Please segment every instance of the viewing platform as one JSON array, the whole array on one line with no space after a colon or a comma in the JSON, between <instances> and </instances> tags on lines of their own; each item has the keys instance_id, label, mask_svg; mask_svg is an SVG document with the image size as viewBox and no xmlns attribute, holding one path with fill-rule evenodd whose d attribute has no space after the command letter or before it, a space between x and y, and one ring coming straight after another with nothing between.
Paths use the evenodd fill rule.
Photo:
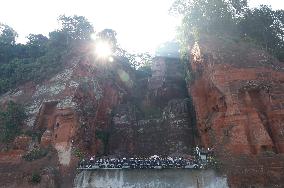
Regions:
<instances>
[{"instance_id":1,"label":"viewing platform","mask_svg":"<svg viewBox=\"0 0 284 188\"><path fill-rule=\"evenodd\" d=\"M88 160L83 159L79 164L77 170L105 170L136 169L201 169L205 168L214 163L213 151L209 149L208 150L200 149L196 147L194 156L180 157L161 157L157 155L152 156L147 158L141 158L137 157L129 158L123 157L125 158L100 158L96 159L96 157L92 157Z\"/></svg>"}]
</instances>

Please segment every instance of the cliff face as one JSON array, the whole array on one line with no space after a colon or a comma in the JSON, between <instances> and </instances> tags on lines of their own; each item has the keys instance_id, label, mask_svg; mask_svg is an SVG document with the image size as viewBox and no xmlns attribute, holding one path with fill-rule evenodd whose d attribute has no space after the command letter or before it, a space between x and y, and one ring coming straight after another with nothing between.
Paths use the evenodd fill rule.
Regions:
<instances>
[{"instance_id":1,"label":"cliff face","mask_svg":"<svg viewBox=\"0 0 284 188\"><path fill-rule=\"evenodd\" d=\"M228 44L226 48L225 44L218 41L207 40L201 42L201 45L195 44L192 50L191 62L192 72L191 71L192 80L189 89L193 99L197 117L197 125L201 138L203 144L207 147L212 147L227 151L233 154L259 154L263 152L270 151L277 153L284 153L283 146L284 141L283 132L284 128L283 124L284 112L284 77L283 68L280 63L270 57L262 51L251 48L244 44ZM223 55L224 51L226 56Z\"/></svg>"},{"instance_id":2,"label":"cliff face","mask_svg":"<svg viewBox=\"0 0 284 188\"><path fill-rule=\"evenodd\" d=\"M188 78L188 90L192 97L196 113L197 127L201 140L201 144L207 147L214 147L215 153L219 156L224 168L221 170L227 174L229 187L283 187L284 167L283 149L284 138L283 134L284 126L283 122L284 114L284 73L283 65L263 51L256 48L245 43L230 42L212 38L203 38L198 44L196 43L191 50L191 57L188 67L187 80Z\"/></svg>"},{"instance_id":3,"label":"cliff face","mask_svg":"<svg viewBox=\"0 0 284 188\"><path fill-rule=\"evenodd\" d=\"M138 76L136 79L136 86L133 98L118 106L114 110L114 114L112 121L109 144L109 150L110 154L119 155L129 155L148 156L156 154L166 155L177 154L189 154L194 144L195 137L194 132L195 129L192 123L191 109L186 90L182 65L178 59L165 58L157 57L154 62L151 75Z\"/></svg>"},{"instance_id":4,"label":"cliff face","mask_svg":"<svg viewBox=\"0 0 284 188\"><path fill-rule=\"evenodd\" d=\"M217 155L226 156L228 160L223 161L225 165L229 166L227 174L232 187L241 187L249 184L253 179L262 185L270 185L281 182L284 170L282 153L284 152L284 81L283 66L278 62L262 51L245 44L204 38L199 44L195 44L191 51L191 60L186 66L188 86L184 79L184 65L176 58L156 57L150 71L132 69L125 59L116 57L113 62L98 60L86 52L77 57L71 58L63 71L51 78L41 83L27 83L16 89L0 97L0 103L3 107L11 100L24 105L28 117L25 123L24 132L33 132L34 138L27 134L18 136L11 145L8 152L0 144L0 181L5 186L16 187L20 185L24 187L30 187L29 179L35 171L41 174L42 181L38 186L57 187L55 186L71 187L74 179L76 166L80 156L103 155L128 156L171 155L178 155L189 154L196 143L206 147L214 147ZM42 158L31 161L24 160L23 156L36 148L48 150L48 154ZM247 171L248 164L253 172ZM261 169L261 173L254 173ZM273 156L265 158L268 154Z\"/></svg>"},{"instance_id":5,"label":"cliff face","mask_svg":"<svg viewBox=\"0 0 284 188\"><path fill-rule=\"evenodd\" d=\"M58 185L65 187L71 187L75 173L75 169L80 156L103 155L130 156L147 156L155 154L189 154L194 144L194 127L191 122L192 118L190 114L191 107L188 100L182 65L178 59L156 58L151 72L140 71L132 69L125 59L116 57L113 62L95 59L92 55L85 54L79 58L74 58L68 63L64 70L50 79L38 84L28 83L0 97L0 104L4 105L11 100L24 105L28 117L25 123L24 131L30 131L37 135L35 139L25 135L18 136L10 147L9 152L1 152L0 159L1 166L0 171L1 175L0 182L4 182L4 186L12 186L11 182L29 187L28 181L34 171L39 172L43 177L47 176L53 182L50 187ZM25 161L22 157L35 148L45 149L49 151L47 155L41 159L37 159L31 162ZM18 173L13 171L14 165L19 167ZM13 173L16 181L12 180L9 174ZM46 181L42 181L39 187L44 185ZM48 164L50 170L46 170ZM5 170L12 167L10 171Z\"/></svg>"},{"instance_id":6,"label":"cliff face","mask_svg":"<svg viewBox=\"0 0 284 188\"><path fill-rule=\"evenodd\" d=\"M9 151L1 153L0 157L1 167L0 171L1 175L1 182L12 183L25 184L32 175L33 172L37 172L43 175L46 168L53 169L54 175L62 177L54 180L56 184L71 188L79 156L85 153L89 155L100 154L104 153L105 146L101 138L98 137L97 131L104 131L110 127L111 121L111 111L113 107L121 103L127 96L131 95L133 84L133 71L123 58L119 58L115 59L115 63L95 60L93 56L86 54L79 58L74 58L68 63L64 70L50 79L38 84L32 83L28 83L0 97L0 101L2 105L11 100L24 105L27 116L23 132L33 132L33 135L38 135L33 139L26 135L22 135L16 138ZM42 159L28 162L21 157L34 149L32 148L39 148L49 150L47 156ZM6 169L11 167L11 165L18 165L19 173L14 173L14 177L18 177L16 182L6 177L10 174ZM7 160L6 156L9 156L15 160ZM25 168L28 164L30 168Z\"/></svg>"},{"instance_id":7,"label":"cliff face","mask_svg":"<svg viewBox=\"0 0 284 188\"><path fill-rule=\"evenodd\" d=\"M201 45L195 44L191 52L192 57L190 62L192 70L191 74L192 79L189 91L192 96L197 116L197 125L201 138L203 144L207 147L213 147L227 151L236 154L257 154L268 151L272 151L278 153L284 153L284 137L283 133L284 127L283 123L284 113L284 77L283 68L280 63L273 59L263 52L252 48L241 43L231 44L227 47L223 42L206 40L207 41L201 41ZM270 67L266 67L262 64L270 65Z\"/></svg>"}]
</instances>

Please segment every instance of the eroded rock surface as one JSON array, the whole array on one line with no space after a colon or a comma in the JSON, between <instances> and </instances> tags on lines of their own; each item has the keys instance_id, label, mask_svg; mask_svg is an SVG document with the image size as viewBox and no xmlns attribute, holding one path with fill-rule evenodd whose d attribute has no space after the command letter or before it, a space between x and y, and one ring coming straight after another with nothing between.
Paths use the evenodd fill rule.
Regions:
<instances>
[{"instance_id":1,"label":"eroded rock surface","mask_svg":"<svg viewBox=\"0 0 284 188\"><path fill-rule=\"evenodd\" d=\"M267 63L271 67L266 67L257 62L257 58L262 59L257 56L252 62L248 61L253 57L251 50L241 55L248 56L244 66L240 63L234 62L231 65L230 62L224 63L219 58L214 50L203 47L196 44L192 51L192 58L191 63L192 69L192 73L195 77L191 83L189 90L192 95L198 120L198 129L201 136L202 142L206 147L216 147L237 154L258 154L262 152L271 151L278 153L283 153L283 144L284 138L282 133L284 128L283 124L284 112L282 103L284 103L284 74L282 68L273 67L274 64L280 67L282 64L275 60ZM236 58L242 54L236 54Z\"/></svg>"},{"instance_id":2,"label":"eroded rock surface","mask_svg":"<svg viewBox=\"0 0 284 188\"><path fill-rule=\"evenodd\" d=\"M34 148L39 148L50 151L48 156L43 156L42 162L53 160L51 167L56 175L48 177L44 175L46 171L43 164L29 168L31 172L26 172L26 181L33 171L37 171L45 179L50 177L53 181L57 181L59 176L60 182L54 182L64 187L70 187L75 174L75 169L80 156L103 155L130 156L147 156L155 154L189 154L194 145L195 137L191 114L191 109L186 90L183 70L183 66L178 59L162 58L156 58L152 68L152 72L139 71L132 69L125 59L117 57L113 62L96 61L90 54L79 58L75 58L67 64L65 70L40 84L28 83L13 91L1 96L0 100L3 105L11 100L24 105L28 116L24 130L30 131L36 134L36 138L31 138L24 136L19 137L14 141L15 149L19 149L16 159L20 165L24 166L32 162L25 161L22 157ZM7 166L4 159L6 155L2 154L0 160Z\"/></svg>"},{"instance_id":3,"label":"eroded rock surface","mask_svg":"<svg viewBox=\"0 0 284 188\"><path fill-rule=\"evenodd\" d=\"M148 156L156 154L166 155L179 154L189 154L194 146L195 136L194 134L195 128L192 123L191 108L185 87L185 82L184 77L183 66L178 59L157 57L153 63L151 76L147 75L137 78L137 86L133 98L115 108L113 114L109 147L110 154L119 155L129 155ZM143 82L146 76L147 82Z\"/></svg>"},{"instance_id":4,"label":"eroded rock surface","mask_svg":"<svg viewBox=\"0 0 284 188\"><path fill-rule=\"evenodd\" d=\"M4 106L11 100L24 105L28 117L23 131L32 131L34 135L21 135L16 138L8 152L1 148L0 157L0 180L4 187L31 187L30 178L33 172L40 174L43 182L37 186L47 185L51 187L71 187L74 179L76 166L80 157L95 155L100 156L105 155L126 156L173 155L190 154L191 150L196 144L215 148L215 153L223 158L228 180L231 187L240 187L250 184L257 187L268 187L272 185L281 185L281 180L283 176L284 130L284 82L283 65L262 51L246 45L242 43L228 44L223 41L205 38L192 48L191 60L184 70L184 65L177 59L160 57L156 58L150 72L132 69L125 59L116 57L113 62L99 61L87 53L74 58L66 64L64 71L41 83L27 83L16 89L0 96L0 103ZM49 151L46 155L31 162L24 160L23 156L35 148L41 148ZM184 71L187 71L187 86L184 77ZM247 170L246 164L250 166L251 171Z\"/></svg>"},{"instance_id":5,"label":"eroded rock surface","mask_svg":"<svg viewBox=\"0 0 284 188\"><path fill-rule=\"evenodd\" d=\"M208 38L204 38L199 43L194 45L191 51L191 57L188 67L187 79L189 80L188 90L192 97L196 113L198 131L201 138L201 144L207 147L213 147L220 160L224 165L224 169L227 173L230 187L282 187L284 183L283 178L284 161L283 150L284 110L283 106L284 100L284 74L283 63L279 62L263 51L242 42L237 42L225 43L222 39Z\"/></svg>"},{"instance_id":6,"label":"eroded rock surface","mask_svg":"<svg viewBox=\"0 0 284 188\"><path fill-rule=\"evenodd\" d=\"M62 178L56 183L66 187L71 187L75 173L75 171L80 155L89 155L102 154L106 153L103 141L96 135L97 131L108 131L111 123L112 109L123 101L131 94L133 85L134 71L124 59L117 57L113 63L97 61L92 55L85 54L79 58L75 58L71 61L67 63L64 70L50 79L38 84L28 83L13 91L7 93L0 97L1 104L4 105L11 100L24 105L27 115L26 124L23 131L33 132L36 137L32 139L26 136L20 136L15 139L13 148L18 150L17 154L12 155L16 157L14 161L23 166L34 163L25 161L22 157L34 148L40 148L50 151L48 155L43 157L42 161L46 163L31 167L29 171L22 170L22 174L26 174L26 181L32 174L34 170L40 173L45 181L46 178L43 166L49 165L55 169L55 175ZM0 161L3 162L3 166L9 166L10 162L7 158L11 152L15 154L15 151L8 151L0 154ZM57 163L50 163L45 161L51 159L56 159ZM22 180L17 182L23 184Z\"/></svg>"}]
</instances>

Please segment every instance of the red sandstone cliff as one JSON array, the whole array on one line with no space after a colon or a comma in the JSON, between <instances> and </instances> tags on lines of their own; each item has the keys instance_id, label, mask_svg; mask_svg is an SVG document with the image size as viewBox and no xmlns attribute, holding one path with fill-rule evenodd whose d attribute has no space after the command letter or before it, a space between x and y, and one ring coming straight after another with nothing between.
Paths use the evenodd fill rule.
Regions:
<instances>
[{"instance_id":1,"label":"red sandstone cliff","mask_svg":"<svg viewBox=\"0 0 284 188\"><path fill-rule=\"evenodd\" d=\"M191 52L191 58L188 67L188 90L192 97L196 113L197 123L197 128L201 138L201 144L207 147L214 147L217 155L220 156L228 171L229 182L231 187L246 187L252 185L258 187L284 186L281 180L284 176L283 172L284 168L284 158L283 156L284 150L284 72L283 63L279 62L263 51L258 49L254 46L245 43L208 37L210 38L202 38L199 43L195 43L192 47Z\"/></svg>"},{"instance_id":2,"label":"red sandstone cliff","mask_svg":"<svg viewBox=\"0 0 284 188\"><path fill-rule=\"evenodd\" d=\"M0 152L0 181L4 187L30 187L29 179L34 171L40 172L43 181L37 187L50 186L72 187L75 170L78 160L78 153L84 153L88 155L101 154L122 155L151 155L157 153L167 155L189 153L196 141L206 147L214 147L217 155L226 155L227 159L224 163L233 166L233 170L228 169L229 180L231 187L242 187L254 180L261 184L252 185L280 185L284 170L283 164L284 140L283 114L284 102L284 84L283 65L264 52L246 44L214 39L203 38L199 44L194 45L191 51L191 59L188 65L188 90L193 100L197 118L197 127L201 140L198 140L193 123L193 115L187 93L183 73L183 66L177 59L157 58L152 67L152 74L135 72L124 59L118 58L113 62L96 61L91 55L85 53L79 57L74 57L67 65L65 70L40 84L30 83L25 84L17 89L0 96L0 103L4 104L10 100L24 104L28 118L24 129L33 131L42 137L37 141L26 135L22 135L16 138L12 145L12 149L7 152ZM43 158L28 163L21 157L34 147L49 148L49 154ZM268 158L263 154L274 154ZM236 158L242 154L242 158Z\"/></svg>"},{"instance_id":3,"label":"red sandstone cliff","mask_svg":"<svg viewBox=\"0 0 284 188\"><path fill-rule=\"evenodd\" d=\"M190 83L189 90L193 99L197 116L198 128L203 144L207 147L215 147L236 154L258 154L262 152L269 151L280 153L284 153L284 136L283 132L284 128L283 122L284 118L284 69L280 62L272 58L263 51L254 49L244 43L226 44L220 41L208 40L204 40L200 44L196 43L192 49L190 62L192 69L191 75L194 77ZM226 48L227 53L225 57L219 53L224 53L222 48Z\"/></svg>"},{"instance_id":4,"label":"red sandstone cliff","mask_svg":"<svg viewBox=\"0 0 284 188\"><path fill-rule=\"evenodd\" d=\"M68 63L64 70L50 79L38 84L32 83L27 83L13 91L8 92L0 97L1 106L11 100L24 105L27 116L23 132L28 131L37 134L37 138L32 140L30 136L20 136L15 139L14 143L10 144L9 151L0 152L0 186L9 187L19 186L26 187L32 186L28 182L33 172L37 172L41 174L42 178L42 183L37 186L41 187L45 186L52 187L59 185L62 187L71 187L76 170L78 159L78 154L92 155L97 154L104 153L104 146L101 138L97 137L96 131L104 131L110 127L111 113L112 108L120 103L131 94L131 90L133 86L133 69L121 58L116 58L114 62L109 62L96 60L92 55L85 52L79 57L75 57ZM26 154L34 148L41 148L49 150L47 157L30 162L24 160L22 156ZM50 180L44 180L45 173ZM51 184L46 184L46 181L55 182Z\"/></svg>"},{"instance_id":5,"label":"red sandstone cliff","mask_svg":"<svg viewBox=\"0 0 284 188\"><path fill-rule=\"evenodd\" d=\"M183 65L176 58L156 58L152 68L152 72L148 73L132 69L126 59L119 57L115 57L113 62L98 60L84 51L79 58L75 57L68 63L64 70L50 79L38 84L28 83L0 97L0 103L4 104L11 100L24 105L28 117L23 131L31 131L37 134L37 138L33 139L25 134L16 138L9 151L0 153L0 182L4 182L4 187L23 185L27 187L31 186L28 181L34 171L39 172L42 176L50 179L49 188L58 185L71 188L76 171L75 169L80 155L88 157L92 155L141 156L148 156L156 154L170 155L179 154L189 154L194 144L194 135L195 129L193 125L183 72ZM37 159L31 162L25 160L21 157L35 148L49 149L49 154L41 159ZM43 180L39 187L43 186L47 180ZM19 169L16 173L15 166Z\"/></svg>"}]
</instances>

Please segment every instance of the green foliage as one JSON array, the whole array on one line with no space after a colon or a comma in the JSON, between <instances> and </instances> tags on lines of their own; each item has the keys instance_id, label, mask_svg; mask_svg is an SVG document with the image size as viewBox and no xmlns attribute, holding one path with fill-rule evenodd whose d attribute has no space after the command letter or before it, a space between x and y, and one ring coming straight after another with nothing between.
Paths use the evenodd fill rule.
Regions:
<instances>
[{"instance_id":1,"label":"green foliage","mask_svg":"<svg viewBox=\"0 0 284 188\"><path fill-rule=\"evenodd\" d=\"M181 26L179 28L179 35L178 37L183 51L187 51L188 45L197 41L205 34L226 38L235 38L238 40L244 39L247 41L253 41L263 47L272 54L276 56L280 61L284 61L284 10L279 10L273 11L269 6L260 6L259 8L249 9L247 4L247 0L194 0L190 1L186 0L176 0L170 10L174 13L181 14L183 17Z\"/></svg>"},{"instance_id":2,"label":"green foliage","mask_svg":"<svg viewBox=\"0 0 284 188\"><path fill-rule=\"evenodd\" d=\"M220 0L195 0L191 1L181 0L177 0L172 7L172 11L183 15L182 24L180 28L181 32L180 32L182 39L188 39L194 41L198 40L200 34L205 33L209 33L215 35L220 35L232 33L235 31L237 26L234 20L239 14L238 12L243 9L246 4L242 5L242 4L235 1L234 6L230 1ZM237 4L242 6L238 7L238 11L236 9Z\"/></svg>"},{"instance_id":3,"label":"green foliage","mask_svg":"<svg viewBox=\"0 0 284 188\"><path fill-rule=\"evenodd\" d=\"M8 90L28 81L32 81L37 82L47 78L61 70L62 67L59 65L63 63L61 60L63 55L62 52L55 52L51 51L45 55L38 58L28 58L20 59L16 58L12 60L8 63L0 64L0 94L8 91Z\"/></svg>"},{"instance_id":4,"label":"green foliage","mask_svg":"<svg viewBox=\"0 0 284 188\"><path fill-rule=\"evenodd\" d=\"M27 52L29 57L40 57L44 55L47 52L48 38L44 36L41 34L31 34L27 37L29 41L27 43Z\"/></svg>"},{"instance_id":5,"label":"green foliage","mask_svg":"<svg viewBox=\"0 0 284 188\"><path fill-rule=\"evenodd\" d=\"M92 25L91 24L85 17L81 16L73 15L75 16L69 16L61 15L58 20L60 22L61 26L62 27L61 32L65 33L67 38L67 43L80 40L90 40L92 32L93 34L94 32L94 30Z\"/></svg>"},{"instance_id":6,"label":"green foliage","mask_svg":"<svg viewBox=\"0 0 284 188\"><path fill-rule=\"evenodd\" d=\"M0 64L3 62L5 62L13 58L17 52L18 49L15 49L15 41L17 36L18 36L17 34L10 26L0 23Z\"/></svg>"},{"instance_id":7,"label":"green foliage","mask_svg":"<svg viewBox=\"0 0 284 188\"><path fill-rule=\"evenodd\" d=\"M23 122L26 117L23 106L19 104L17 104L13 102L9 102L6 109L0 109L0 141L6 143L13 141L15 137L21 133L21 129Z\"/></svg>"},{"instance_id":8,"label":"green foliage","mask_svg":"<svg viewBox=\"0 0 284 188\"><path fill-rule=\"evenodd\" d=\"M9 26L4 24L0 23L0 44L3 45L3 44L6 45L14 45L15 43L16 38L18 35L16 31Z\"/></svg>"},{"instance_id":9,"label":"green foliage","mask_svg":"<svg viewBox=\"0 0 284 188\"><path fill-rule=\"evenodd\" d=\"M27 130L23 133L26 135L31 137L33 141L40 141L41 137L43 133L43 131L36 130L38 131L32 130Z\"/></svg>"},{"instance_id":10,"label":"green foliage","mask_svg":"<svg viewBox=\"0 0 284 188\"><path fill-rule=\"evenodd\" d=\"M54 31L49 33L49 39L48 43L49 47L49 50L53 49L57 51L63 51L67 49L68 48L67 41L67 33L65 33L61 31Z\"/></svg>"},{"instance_id":11,"label":"green foliage","mask_svg":"<svg viewBox=\"0 0 284 188\"><path fill-rule=\"evenodd\" d=\"M248 0L229 0L230 5L233 7L236 15L239 15L246 11L248 8Z\"/></svg>"},{"instance_id":12,"label":"green foliage","mask_svg":"<svg viewBox=\"0 0 284 188\"><path fill-rule=\"evenodd\" d=\"M85 155L80 149L76 148L74 150L74 155L81 160L85 158Z\"/></svg>"},{"instance_id":13,"label":"green foliage","mask_svg":"<svg viewBox=\"0 0 284 188\"><path fill-rule=\"evenodd\" d=\"M239 22L239 26L241 33L242 38L253 40L257 44L263 46L265 49L273 54L281 60L284 61L284 10L279 10L273 11L270 7L266 6L260 6L259 8L255 8L251 10L247 10L242 18Z\"/></svg>"},{"instance_id":14,"label":"green foliage","mask_svg":"<svg viewBox=\"0 0 284 188\"><path fill-rule=\"evenodd\" d=\"M148 69L150 68L153 62L153 56L148 53L138 53L134 54L124 51L122 55L120 55L128 59L129 63L130 64L132 68L137 69L144 67L148 67Z\"/></svg>"},{"instance_id":15,"label":"green foliage","mask_svg":"<svg viewBox=\"0 0 284 188\"><path fill-rule=\"evenodd\" d=\"M197 74L192 71L192 69L191 65L188 65L186 69L185 70L185 80L187 84L191 83L196 79L197 75Z\"/></svg>"},{"instance_id":16,"label":"green foliage","mask_svg":"<svg viewBox=\"0 0 284 188\"><path fill-rule=\"evenodd\" d=\"M207 166L208 168L212 168L216 170L220 170L222 167L222 163L217 157L213 155L214 156L210 156L208 160L208 164Z\"/></svg>"},{"instance_id":17,"label":"green foliage","mask_svg":"<svg viewBox=\"0 0 284 188\"><path fill-rule=\"evenodd\" d=\"M27 37L28 41L26 45L20 44L15 44L16 32L9 26L1 24L0 27L0 94L1 94L24 83L29 81L38 82L48 78L57 73L64 67L64 60L68 54L71 54L75 49L80 47L81 42L85 42L90 40L90 35L94 32L91 24L87 20L87 19L81 16L66 16L64 15L59 17L59 21L62 27L58 30L51 32L48 38L40 34L31 34Z\"/></svg>"},{"instance_id":18,"label":"green foliage","mask_svg":"<svg viewBox=\"0 0 284 188\"><path fill-rule=\"evenodd\" d=\"M31 161L43 158L44 157L48 154L48 149L40 148L34 148L34 149L28 152L27 154L23 155L23 159L25 159L27 161Z\"/></svg>"},{"instance_id":19,"label":"green foliage","mask_svg":"<svg viewBox=\"0 0 284 188\"><path fill-rule=\"evenodd\" d=\"M31 176L30 181L31 183L36 184L40 183L41 179L41 175L39 173L35 172L33 172Z\"/></svg>"}]
</instances>

